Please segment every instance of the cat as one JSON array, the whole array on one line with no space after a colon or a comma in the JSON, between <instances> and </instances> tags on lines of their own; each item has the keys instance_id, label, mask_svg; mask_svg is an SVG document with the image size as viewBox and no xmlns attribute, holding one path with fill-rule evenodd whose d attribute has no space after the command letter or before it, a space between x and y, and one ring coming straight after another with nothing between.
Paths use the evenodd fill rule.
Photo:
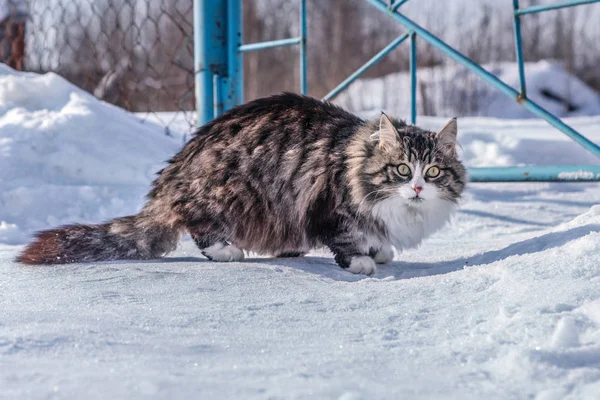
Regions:
<instances>
[{"instance_id":1,"label":"cat","mask_svg":"<svg viewBox=\"0 0 600 400\"><path fill-rule=\"evenodd\" d=\"M180 236L187 231L207 258L217 261L238 261L244 259L244 251L279 256L299 256L316 247L329 247L340 267L354 273L373 274L377 264L392 261L394 247L399 251L419 245L423 239L442 227L455 211L466 182L466 170L456 154L457 121L453 118L437 133L427 131L381 114L380 120L366 121L331 103L291 93L283 93L237 106L198 129L194 136L158 175L142 210L136 215L117 218L100 225L73 224L40 232L17 258L18 262L29 264L56 264L94 261L156 259L175 249Z\"/></svg>"}]
</instances>

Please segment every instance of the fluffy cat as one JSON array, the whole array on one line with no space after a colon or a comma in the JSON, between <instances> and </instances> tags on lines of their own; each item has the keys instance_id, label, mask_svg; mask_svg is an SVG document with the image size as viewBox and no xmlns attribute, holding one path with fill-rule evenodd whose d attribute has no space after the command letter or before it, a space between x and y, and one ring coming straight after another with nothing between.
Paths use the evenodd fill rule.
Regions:
<instances>
[{"instance_id":1,"label":"fluffy cat","mask_svg":"<svg viewBox=\"0 0 600 400\"><path fill-rule=\"evenodd\" d=\"M136 215L119 218L97 225L69 225L37 233L34 239L16 260L28 264L55 264L109 260L155 259L175 249L180 236L187 231L207 258L218 261L235 261L243 259L244 251L281 256L299 255L316 247L327 246L333 253L338 264L354 273L370 274L376 271L375 264L389 262L393 258L392 246L399 250L416 246L427 236L439 229L449 220L465 187L466 173L456 154L457 123L453 118L436 134L381 115L380 121L366 121L330 103L294 94L284 93L238 106L198 129L195 135L158 175L144 208Z\"/></svg>"}]
</instances>

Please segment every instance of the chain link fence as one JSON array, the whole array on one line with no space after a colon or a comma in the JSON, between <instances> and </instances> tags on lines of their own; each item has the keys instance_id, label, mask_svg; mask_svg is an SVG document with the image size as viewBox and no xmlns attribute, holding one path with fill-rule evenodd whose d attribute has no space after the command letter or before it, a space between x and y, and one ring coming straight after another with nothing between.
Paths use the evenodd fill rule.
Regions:
<instances>
[{"instance_id":1,"label":"chain link fence","mask_svg":"<svg viewBox=\"0 0 600 400\"><path fill-rule=\"evenodd\" d=\"M193 36L193 0L0 0L0 60L16 69L40 73L54 72L99 98L163 124L168 134L170 129L191 129L194 125Z\"/></svg>"}]
</instances>

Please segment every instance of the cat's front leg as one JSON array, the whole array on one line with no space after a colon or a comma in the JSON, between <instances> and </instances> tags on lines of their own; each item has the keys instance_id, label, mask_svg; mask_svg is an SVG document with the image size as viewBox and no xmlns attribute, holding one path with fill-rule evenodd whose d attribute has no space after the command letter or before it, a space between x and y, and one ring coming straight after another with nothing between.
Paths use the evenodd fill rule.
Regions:
<instances>
[{"instance_id":1,"label":"cat's front leg","mask_svg":"<svg viewBox=\"0 0 600 400\"><path fill-rule=\"evenodd\" d=\"M377 272L375 261L367 254L363 251L361 251L361 246L359 245L360 239L355 238L351 233L344 233L338 235L329 242L328 246L334 254L336 262L343 268L353 273L369 275Z\"/></svg>"},{"instance_id":2,"label":"cat's front leg","mask_svg":"<svg viewBox=\"0 0 600 400\"><path fill-rule=\"evenodd\" d=\"M385 264L390 263L393 259L394 255L392 247L388 244L383 244L378 247L371 247L369 254L374 260L378 264Z\"/></svg>"},{"instance_id":3,"label":"cat's front leg","mask_svg":"<svg viewBox=\"0 0 600 400\"><path fill-rule=\"evenodd\" d=\"M376 267L375 262L370 256L360 255L358 256L353 256L347 269L349 271L356 274L362 274L369 275L373 274L377 272L377 268Z\"/></svg>"}]
</instances>

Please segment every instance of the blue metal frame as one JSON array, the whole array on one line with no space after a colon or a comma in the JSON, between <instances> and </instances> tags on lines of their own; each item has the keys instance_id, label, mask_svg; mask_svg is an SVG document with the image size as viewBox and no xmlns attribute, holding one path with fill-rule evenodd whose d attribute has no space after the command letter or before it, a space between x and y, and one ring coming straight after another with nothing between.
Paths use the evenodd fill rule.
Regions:
<instances>
[{"instance_id":1,"label":"blue metal frame","mask_svg":"<svg viewBox=\"0 0 600 400\"><path fill-rule=\"evenodd\" d=\"M245 52L258 50L279 47L301 44L303 38L299 37L297 38L292 38L277 40L256 43L248 44L241 45L238 49L239 52Z\"/></svg>"},{"instance_id":2,"label":"blue metal frame","mask_svg":"<svg viewBox=\"0 0 600 400\"><path fill-rule=\"evenodd\" d=\"M385 47L362 66L355 71L346 79L342 82L335 88L323 97L323 100L329 100L333 98L348 87L352 83L371 67L377 63L390 52L407 39L411 36L409 33L407 33L400 36L393 41Z\"/></svg>"},{"instance_id":3,"label":"blue metal frame","mask_svg":"<svg viewBox=\"0 0 600 400\"><path fill-rule=\"evenodd\" d=\"M469 176L471 181L476 182L489 182L489 177L494 176L494 182L542 181L566 181L589 182L600 180L600 168L596 166L530 166L532 167L474 168L469 169Z\"/></svg>"},{"instance_id":4,"label":"blue metal frame","mask_svg":"<svg viewBox=\"0 0 600 400\"><path fill-rule=\"evenodd\" d=\"M410 45L410 67L411 89L411 122L414 126L416 124L417 108L417 101L416 97L417 91L417 51L416 44L417 36L413 31L410 36L411 40Z\"/></svg>"},{"instance_id":5,"label":"blue metal frame","mask_svg":"<svg viewBox=\"0 0 600 400\"><path fill-rule=\"evenodd\" d=\"M572 0L570 1L566 1L558 3L542 5L534 6L521 10L515 11L515 14L520 15L535 13L563 8L576 6L580 5L596 3L599 0Z\"/></svg>"},{"instance_id":6,"label":"blue metal frame","mask_svg":"<svg viewBox=\"0 0 600 400\"><path fill-rule=\"evenodd\" d=\"M194 0L194 7L196 96L198 113L198 124L203 125L218 115L243 101L242 52L292 45L300 45L300 93L307 94L306 68L307 64L306 45L307 35L306 12L306 0L300 0L299 37L251 44L242 44L241 31L241 0ZM585 4L600 3L600 0L572 0L520 9L518 0L513 0L515 50L520 80L520 91L516 90L399 12L399 8L409 0L389 0L389 4L381 0L365 0L407 29L407 33L397 38L358 69L325 96L325 100L331 99L345 89L362 74L405 40L410 38L411 122L416 124L417 104L416 100L417 82L417 57L416 44L417 36L489 83L536 115L549 123L596 156L600 158L600 147L582 135L527 97L520 23L520 16L528 14ZM468 171L472 181L483 182L550 181L600 181L600 166L542 166L538 167L473 168Z\"/></svg>"},{"instance_id":7,"label":"blue metal frame","mask_svg":"<svg viewBox=\"0 0 600 400\"><path fill-rule=\"evenodd\" d=\"M198 126L202 126L222 113L243 102L243 53L277 47L296 45L300 45L300 93L307 94L307 53L306 49L307 37L306 0L300 0L300 30L299 37L248 44L242 44L242 0L194 0L194 26L195 38L194 42L195 86L196 103L198 116L197 121Z\"/></svg>"},{"instance_id":8,"label":"blue metal frame","mask_svg":"<svg viewBox=\"0 0 600 400\"><path fill-rule=\"evenodd\" d=\"M242 44L242 3L238 0L227 0L227 18L226 22L227 36L227 77L222 80L221 85L222 101L224 110L228 110L239 104L243 103L243 61L241 52L239 50Z\"/></svg>"},{"instance_id":9,"label":"blue metal frame","mask_svg":"<svg viewBox=\"0 0 600 400\"><path fill-rule=\"evenodd\" d=\"M513 4L514 16L513 20L515 43L515 54L519 72L520 84L520 98L527 98L526 91L525 75L524 66L524 61L522 49L522 43L520 23L520 15L517 13L519 9L519 0L513 0Z\"/></svg>"},{"instance_id":10,"label":"blue metal frame","mask_svg":"<svg viewBox=\"0 0 600 400\"><path fill-rule=\"evenodd\" d=\"M219 77L224 76L227 64L226 59L226 48L218 38L225 36L220 21L226 21L226 3L220 2L200 1L196 0L194 4L194 23L196 36L194 41L195 91L197 103L198 120L204 123L214 118L220 110L217 86L219 82Z\"/></svg>"},{"instance_id":11,"label":"blue metal frame","mask_svg":"<svg viewBox=\"0 0 600 400\"><path fill-rule=\"evenodd\" d=\"M300 0L300 40L301 38L300 47L300 91L303 95L308 93L307 86L307 21L306 0Z\"/></svg>"},{"instance_id":12,"label":"blue metal frame","mask_svg":"<svg viewBox=\"0 0 600 400\"><path fill-rule=\"evenodd\" d=\"M395 12L397 9L409 0L397 0L392 3L389 5L390 10Z\"/></svg>"}]
</instances>

